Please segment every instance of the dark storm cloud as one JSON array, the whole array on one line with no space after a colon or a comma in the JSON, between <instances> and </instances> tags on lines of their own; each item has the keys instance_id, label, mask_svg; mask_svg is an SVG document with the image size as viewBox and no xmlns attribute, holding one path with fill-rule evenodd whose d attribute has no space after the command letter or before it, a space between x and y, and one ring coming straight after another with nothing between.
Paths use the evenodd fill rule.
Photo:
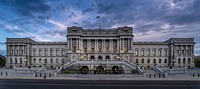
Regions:
<instances>
[{"instance_id":1,"label":"dark storm cloud","mask_svg":"<svg viewBox=\"0 0 200 89\"><path fill-rule=\"evenodd\" d=\"M43 19L49 17L45 15L47 14L46 13L50 10L50 6L44 3L46 2L43 0L1 0L0 4L5 6L6 7L11 7L13 11L14 11L18 14L25 16L32 17L36 17L41 18Z\"/></svg>"},{"instance_id":2,"label":"dark storm cloud","mask_svg":"<svg viewBox=\"0 0 200 89\"><path fill-rule=\"evenodd\" d=\"M94 22L82 21L84 22L86 27L93 27L97 25L95 24L101 23L101 26L106 27L112 27L113 25L120 24L136 24L139 31L147 31L148 29L161 30L160 26L164 23L168 23L171 25L186 25L200 22L200 10L199 5L200 7L200 1L198 0L128 0L124 1L118 0L96 0L93 5L89 6L84 11L83 9L83 13L88 13L93 11L91 10L95 10L101 17L99 21L98 22ZM144 23L138 23L139 21L150 22L152 22L152 25L147 25ZM162 24L160 23L153 23L153 21L158 22L163 22Z\"/></svg>"}]
</instances>

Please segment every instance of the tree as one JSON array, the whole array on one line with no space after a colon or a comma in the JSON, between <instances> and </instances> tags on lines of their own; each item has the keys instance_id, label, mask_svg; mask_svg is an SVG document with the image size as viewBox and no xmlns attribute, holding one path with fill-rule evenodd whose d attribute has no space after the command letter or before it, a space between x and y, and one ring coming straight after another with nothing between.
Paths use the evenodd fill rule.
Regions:
<instances>
[{"instance_id":1,"label":"tree","mask_svg":"<svg viewBox=\"0 0 200 89\"><path fill-rule=\"evenodd\" d=\"M200 56L199 56L195 58L194 59L195 67L200 67Z\"/></svg>"},{"instance_id":2,"label":"tree","mask_svg":"<svg viewBox=\"0 0 200 89\"><path fill-rule=\"evenodd\" d=\"M0 67L4 67L6 63L6 58L4 56L0 55Z\"/></svg>"}]
</instances>

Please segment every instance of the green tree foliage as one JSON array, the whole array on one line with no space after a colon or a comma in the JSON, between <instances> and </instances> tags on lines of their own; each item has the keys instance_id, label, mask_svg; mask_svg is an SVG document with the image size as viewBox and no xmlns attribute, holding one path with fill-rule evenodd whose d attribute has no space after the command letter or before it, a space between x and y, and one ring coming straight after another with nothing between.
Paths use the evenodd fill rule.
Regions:
<instances>
[{"instance_id":1,"label":"green tree foliage","mask_svg":"<svg viewBox=\"0 0 200 89\"><path fill-rule=\"evenodd\" d=\"M0 67L4 67L6 63L6 58L4 56L0 55Z\"/></svg>"},{"instance_id":2,"label":"green tree foliage","mask_svg":"<svg viewBox=\"0 0 200 89\"><path fill-rule=\"evenodd\" d=\"M195 58L194 57L194 62L196 67L200 67L200 56Z\"/></svg>"}]
</instances>

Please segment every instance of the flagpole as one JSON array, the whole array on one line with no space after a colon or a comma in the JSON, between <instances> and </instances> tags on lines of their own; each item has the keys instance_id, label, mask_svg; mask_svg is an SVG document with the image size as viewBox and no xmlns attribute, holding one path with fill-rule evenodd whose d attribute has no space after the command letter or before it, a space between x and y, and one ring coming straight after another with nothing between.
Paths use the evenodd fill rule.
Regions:
<instances>
[{"instance_id":1,"label":"flagpole","mask_svg":"<svg viewBox=\"0 0 200 89\"><path fill-rule=\"evenodd\" d=\"M97 21L99 28L100 31L100 20L99 22L100 16L97 16L96 18L98 22Z\"/></svg>"}]
</instances>

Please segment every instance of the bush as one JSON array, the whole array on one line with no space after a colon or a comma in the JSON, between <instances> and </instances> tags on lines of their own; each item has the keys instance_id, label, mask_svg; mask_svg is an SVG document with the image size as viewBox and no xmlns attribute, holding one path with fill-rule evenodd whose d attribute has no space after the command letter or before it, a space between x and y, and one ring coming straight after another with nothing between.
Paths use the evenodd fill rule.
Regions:
<instances>
[{"instance_id":1,"label":"bush","mask_svg":"<svg viewBox=\"0 0 200 89\"><path fill-rule=\"evenodd\" d=\"M68 70L64 70L63 73L65 74L67 74L72 73Z\"/></svg>"},{"instance_id":2,"label":"bush","mask_svg":"<svg viewBox=\"0 0 200 89\"><path fill-rule=\"evenodd\" d=\"M6 60L4 56L0 56L0 67L4 67L6 63Z\"/></svg>"},{"instance_id":3,"label":"bush","mask_svg":"<svg viewBox=\"0 0 200 89\"><path fill-rule=\"evenodd\" d=\"M138 74L138 71L134 69L130 71L133 73L131 74Z\"/></svg>"}]
</instances>

